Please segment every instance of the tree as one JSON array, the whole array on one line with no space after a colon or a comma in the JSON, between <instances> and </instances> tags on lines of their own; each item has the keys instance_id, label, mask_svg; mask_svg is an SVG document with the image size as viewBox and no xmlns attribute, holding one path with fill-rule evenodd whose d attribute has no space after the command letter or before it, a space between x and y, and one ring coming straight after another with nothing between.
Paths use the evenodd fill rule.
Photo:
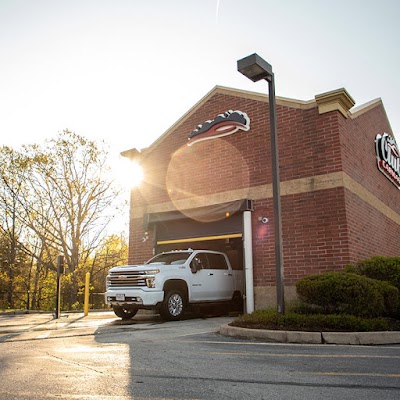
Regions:
<instances>
[{"instance_id":1,"label":"tree","mask_svg":"<svg viewBox=\"0 0 400 400\"><path fill-rule=\"evenodd\" d=\"M24 226L20 222L19 217L23 211L19 200L23 196L26 189L26 174L29 161L26 157L4 145L0 150L0 222L2 241L3 244L1 258L3 273L5 274L3 278L7 280L7 301L10 308L14 308L14 281L18 264L18 257L21 253L21 244L18 239L23 235Z\"/></svg>"},{"instance_id":2,"label":"tree","mask_svg":"<svg viewBox=\"0 0 400 400\"><path fill-rule=\"evenodd\" d=\"M128 241L124 234L118 235L114 234L106 237L102 242L98 248L92 261L90 271L94 288L94 290L100 292L104 291L105 281L109 268L119 265L126 265L128 260Z\"/></svg>"},{"instance_id":3,"label":"tree","mask_svg":"<svg viewBox=\"0 0 400 400\"><path fill-rule=\"evenodd\" d=\"M108 153L105 148L100 147L95 143L65 129L56 139L46 142L44 147L34 146L24 147L31 162L31 167L29 185L29 194L24 197L25 218L24 222L32 229L41 240L48 253L61 251L64 255L68 271L71 275L71 295L69 303L70 308L77 300L78 286L76 271L79 266L85 264L104 236L105 229L111 219L110 210L116 207L119 191L113 184L106 161Z\"/></svg>"},{"instance_id":4,"label":"tree","mask_svg":"<svg viewBox=\"0 0 400 400\"><path fill-rule=\"evenodd\" d=\"M102 308L104 305L104 295L106 281L106 277L110 268L119 265L126 265L128 258L128 242L126 236L122 233L118 235L115 234L105 237L97 247L92 257L87 261L87 265L80 265L76 271L78 285L81 290L78 294L83 295L83 290L85 282L86 271L90 273L90 282L91 304L97 308ZM64 286L71 286L71 282L66 279L64 281ZM83 296L80 296L81 303L83 300ZM78 307L82 305L79 303Z\"/></svg>"},{"instance_id":5,"label":"tree","mask_svg":"<svg viewBox=\"0 0 400 400\"><path fill-rule=\"evenodd\" d=\"M13 297L17 256L21 252L31 259L24 261L24 274L20 270L19 275L24 275L27 281L26 288L28 295L32 291L31 301L33 307L38 307L43 298L43 285L47 285L54 274L57 254L63 253L66 261L70 294L68 305L69 309L77 301L79 269L89 265L94 256L95 251L105 236L105 230L119 204L119 189L114 185L107 162L108 153L104 145L99 145L65 129L54 139L45 142L43 146L36 145L24 146L20 152L4 147L0 149L0 184L1 234L8 239L7 261L2 263L2 272L6 271L10 305Z\"/></svg>"}]
</instances>

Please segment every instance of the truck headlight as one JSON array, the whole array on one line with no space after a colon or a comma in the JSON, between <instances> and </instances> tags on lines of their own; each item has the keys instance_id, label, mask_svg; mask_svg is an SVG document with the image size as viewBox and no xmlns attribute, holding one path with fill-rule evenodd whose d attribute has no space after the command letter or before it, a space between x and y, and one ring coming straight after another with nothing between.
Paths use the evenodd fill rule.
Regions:
<instances>
[{"instance_id":1,"label":"truck headlight","mask_svg":"<svg viewBox=\"0 0 400 400\"><path fill-rule=\"evenodd\" d=\"M159 273L161 271L158 269L154 269L156 270L150 270L145 272L145 274L149 277L146 277L146 284L148 288L155 288L155 275Z\"/></svg>"},{"instance_id":2,"label":"truck headlight","mask_svg":"<svg viewBox=\"0 0 400 400\"><path fill-rule=\"evenodd\" d=\"M145 274L148 275L154 275L159 273L161 271L158 269L154 269L156 270L151 270L145 271Z\"/></svg>"},{"instance_id":3,"label":"truck headlight","mask_svg":"<svg viewBox=\"0 0 400 400\"><path fill-rule=\"evenodd\" d=\"M146 284L148 288L155 288L155 277L149 277L151 278L146 278Z\"/></svg>"}]
</instances>

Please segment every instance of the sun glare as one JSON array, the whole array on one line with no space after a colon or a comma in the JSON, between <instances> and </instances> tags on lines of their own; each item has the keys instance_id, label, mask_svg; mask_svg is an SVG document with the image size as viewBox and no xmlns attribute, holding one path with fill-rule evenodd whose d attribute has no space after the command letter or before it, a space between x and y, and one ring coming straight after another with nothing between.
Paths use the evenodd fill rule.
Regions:
<instances>
[{"instance_id":1,"label":"sun glare","mask_svg":"<svg viewBox=\"0 0 400 400\"><path fill-rule=\"evenodd\" d=\"M143 170L141 166L138 162L132 161L126 158L120 158L115 166L114 171L115 176L122 186L129 189L139 186L143 179Z\"/></svg>"},{"instance_id":2,"label":"sun glare","mask_svg":"<svg viewBox=\"0 0 400 400\"><path fill-rule=\"evenodd\" d=\"M139 164L135 162L130 162L130 174L128 173L129 176L128 181L130 183L129 187L137 187L142 182L143 178L143 170L140 164Z\"/></svg>"}]
</instances>

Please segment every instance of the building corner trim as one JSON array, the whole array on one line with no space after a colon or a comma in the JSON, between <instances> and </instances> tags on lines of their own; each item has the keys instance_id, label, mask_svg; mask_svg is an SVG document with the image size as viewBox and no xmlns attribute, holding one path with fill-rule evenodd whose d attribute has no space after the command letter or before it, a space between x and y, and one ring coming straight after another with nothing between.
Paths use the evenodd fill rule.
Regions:
<instances>
[{"instance_id":1,"label":"building corner trim","mask_svg":"<svg viewBox=\"0 0 400 400\"><path fill-rule=\"evenodd\" d=\"M355 105L355 101L345 89L341 88L336 90L320 94L315 96L318 107L319 114L327 113L333 111L339 111L345 118L349 118L349 110Z\"/></svg>"}]
</instances>

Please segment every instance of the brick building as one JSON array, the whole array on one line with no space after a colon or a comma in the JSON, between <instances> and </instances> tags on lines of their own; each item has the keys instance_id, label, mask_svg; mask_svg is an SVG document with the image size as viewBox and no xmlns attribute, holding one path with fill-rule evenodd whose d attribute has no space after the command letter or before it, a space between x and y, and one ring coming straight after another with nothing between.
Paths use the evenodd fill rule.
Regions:
<instances>
[{"instance_id":1,"label":"brick building","mask_svg":"<svg viewBox=\"0 0 400 400\"><path fill-rule=\"evenodd\" d=\"M261 94L221 87L215 87L152 145L140 152L133 148L121 154L139 161L144 171L144 182L131 192L129 263L137 263L149 258L154 252L186 248L208 248L226 251L236 268L243 268L244 259L252 269L255 306L259 308L275 303L274 217L273 212L268 96ZM344 88L315 96L313 100L303 101L277 97L277 121L279 145L285 289L287 300L295 296L294 284L298 279L308 274L330 270L340 270L345 265L373 255L395 256L400 254L400 159L388 119L380 98L355 109L353 100ZM246 224L250 224L252 234L244 232Z\"/></svg>"}]
</instances>

